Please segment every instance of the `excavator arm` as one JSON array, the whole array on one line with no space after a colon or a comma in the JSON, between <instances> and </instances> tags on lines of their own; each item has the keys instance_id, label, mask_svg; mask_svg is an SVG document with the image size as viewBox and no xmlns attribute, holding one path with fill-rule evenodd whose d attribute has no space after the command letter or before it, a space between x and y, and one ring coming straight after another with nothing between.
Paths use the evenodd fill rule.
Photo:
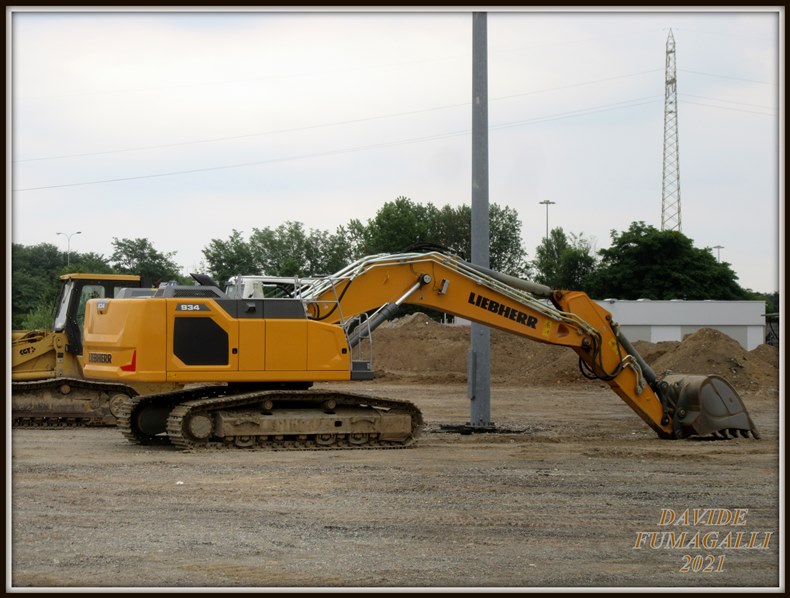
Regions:
<instances>
[{"instance_id":1,"label":"excavator arm","mask_svg":"<svg viewBox=\"0 0 790 598\"><path fill-rule=\"evenodd\" d=\"M380 324L394 316L402 303L428 307L542 343L565 346L577 353L582 373L587 377L602 380L662 438L683 438L691 436L759 436L737 392L722 378L715 376L670 376L660 379L623 335L610 313L579 291L556 290L476 266L452 255L433 253L386 254L364 258L315 284L305 301L309 318L347 326L350 346L354 346ZM373 312L371 316L359 325L356 317Z\"/></svg>"}]
</instances>

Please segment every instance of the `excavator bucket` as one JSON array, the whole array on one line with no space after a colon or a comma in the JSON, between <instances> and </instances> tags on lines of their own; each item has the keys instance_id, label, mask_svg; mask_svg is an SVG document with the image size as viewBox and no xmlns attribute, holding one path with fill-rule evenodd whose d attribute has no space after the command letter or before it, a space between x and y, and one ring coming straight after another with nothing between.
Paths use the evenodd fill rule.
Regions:
<instances>
[{"instance_id":1,"label":"excavator bucket","mask_svg":"<svg viewBox=\"0 0 790 598\"><path fill-rule=\"evenodd\" d=\"M676 438L685 438L694 436L720 438L748 437L750 433L754 438L759 438L759 434L736 390L723 378L719 376L668 375L663 380L668 386L668 394L675 405L673 425Z\"/></svg>"}]
</instances>

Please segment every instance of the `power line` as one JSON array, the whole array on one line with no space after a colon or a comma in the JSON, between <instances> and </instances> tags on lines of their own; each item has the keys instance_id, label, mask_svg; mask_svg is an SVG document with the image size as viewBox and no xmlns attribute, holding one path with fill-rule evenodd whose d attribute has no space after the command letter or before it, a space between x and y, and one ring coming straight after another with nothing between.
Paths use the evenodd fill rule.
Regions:
<instances>
[{"instance_id":1,"label":"power line","mask_svg":"<svg viewBox=\"0 0 790 598\"><path fill-rule=\"evenodd\" d=\"M75 183L13 189L12 192L16 192L40 190L136 180L190 174L259 165L344 154L360 151L364 151L439 140L469 134L470 130L465 130L429 136L355 147L303 155L227 165L161 173ZM497 130L541 123L616 110L641 106L649 104L658 100L661 96L649 96L644 98L639 98L602 106L559 113L525 120L499 124L490 126L490 130ZM681 103L768 116L773 116L767 113L689 101L685 100Z\"/></svg>"},{"instance_id":2,"label":"power line","mask_svg":"<svg viewBox=\"0 0 790 598\"><path fill-rule=\"evenodd\" d=\"M82 182L14 189L13 192L40 190L127 181L190 174L320 157L432 141L468 134L468 130L428 136L296 156L201 168ZM467 102L399 113L287 129L210 139L104 151L43 158L24 159L16 162L24 162L138 151L246 138L274 134L315 129L396 117L458 107L469 106ZM576 110L490 126L490 130L496 130L541 123L645 105L656 101L659 96L649 96L600 106ZM654 72L660 69L644 71L528 92L498 97L490 101L495 101L593 84L618 79L637 76ZM761 112L684 100L684 103L693 104L714 108L764 115L772 115ZM758 107L757 105L682 94L691 97Z\"/></svg>"},{"instance_id":3,"label":"power line","mask_svg":"<svg viewBox=\"0 0 790 598\"><path fill-rule=\"evenodd\" d=\"M566 85L523 93L497 97L492 99L492 101L507 99L540 93L562 90L598 83L644 75L660 71L660 69L653 69L624 75L614 76L590 81Z\"/></svg>"},{"instance_id":4,"label":"power line","mask_svg":"<svg viewBox=\"0 0 790 598\"><path fill-rule=\"evenodd\" d=\"M465 102L404 112L319 124L231 136L144 146L129 148L44 157L20 159L13 162L17 163L83 157L150 150L235 140L255 137L325 128L411 115L454 108L469 106L470 102ZM614 80L639 76L655 72L660 69L653 69L635 73L620 75L554 87L513 94L490 99L490 102L555 91L605 82Z\"/></svg>"},{"instance_id":5,"label":"power line","mask_svg":"<svg viewBox=\"0 0 790 598\"><path fill-rule=\"evenodd\" d=\"M711 77L724 78L728 79L754 83L765 85L771 85L775 87L776 83L744 78L725 75L719 74L715 74L692 70L682 69L678 69L678 71L687 73L691 73Z\"/></svg>"},{"instance_id":6,"label":"power line","mask_svg":"<svg viewBox=\"0 0 790 598\"><path fill-rule=\"evenodd\" d=\"M469 105L469 102L458 104L417 110L389 115L384 115L327 123L245 134L239 135L163 144L113 150L108 150L93 152L16 160L18 163L100 155L157 149L234 140L255 137L287 133L352 124L421 113Z\"/></svg>"},{"instance_id":7,"label":"power line","mask_svg":"<svg viewBox=\"0 0 790 598\"><path fill-rule=\"evenodd\" d=\"M469 134L470 130L459 131L422 137L328 151L281 158L277 158L225 165L152 174L82 182L13 189L14 192L18 192L70 187L136 180L198 173L261 165L357 152L439 140ZM618 109L628 108L656 101L657 96L651 99L642 98L583 110L560 113L527 120L514 122L491 126L491 130L536 124L549 121L580 116Z\"/></svg>"},{"instance_id":8,"label":"power line","mask_svg":"<svg viewBox=\"0 0 790 598\"><path fill-rule=\"evenodd\" d=\"M732 107L722 106L700 102L696 102L687 100L684 100L680 102L685 105L697 105L711 108L715 108L725 110L769 116L776 116L776 113L763 112L752 110L748 110L737 108Z\"/></svg>"},{"instance_id":9,"label":"power line","mask_svg":"<svg viewBox=\"0 0 790 598\"><path fill-rule=\"evenodd\" d=\"M282 158L278 158L226 165L160 173L91 181L75 183L62 184L28 188L15 189L12 191L28 191L79 186L154 178L198 173L260 165L341 154L395 146L436 140L465 134L469 131L463 131L424 137L349 148Z\"/></svg>"},{"instance_id":10,"label":"power line","mask_svg":"<svg viewBox=\"0 0 790 598\"><path fill-rule=\"evenodd\" d=\"M372 121L468 106L470 102L465 102L391 114L367 117L356 119L281 129L261 132L188 141L176 142L110 150L106 150L13 160L18 163L106 155L117 153L124 153L211 143L310 130ZM643 71L582 82L491 98L491 102L562 90L648 74L659 71L659 68ZM770 85L770 83L693 71L682 71L716 77L722 77ZM711 98L714 101L725 101Z\"/></svg>"},{"instance_id":11,"label":"power line","mask_svg":"<svg viewBox=\"0 0 790 598\"><path fill-rule=\"evenodd\" d=\"M729 100L722 100L717 98L713 98L705 96L701 96L690 94L683 93L679 93L679 96L690 97L709 100L717 102L721 102L740 105L744 106L748 106L773 110L774 106L768 106L759 104L740 102Z\"/></svg>"},{"instance_id":12,"label":"power line","mask_svg":"<svg viewBox=\"0 0 790 598\"><path fill-rule=\"evenodd\" d=\"M575 110L522 121L517 121L493 126L490 128L495 130L499 129L508 128L532 124L535 124L579 116L583 116L615 110L640 106L655 102L662 97L657 95L631 100L624 101L600 107Z\"/></svg>"}]
</instances>

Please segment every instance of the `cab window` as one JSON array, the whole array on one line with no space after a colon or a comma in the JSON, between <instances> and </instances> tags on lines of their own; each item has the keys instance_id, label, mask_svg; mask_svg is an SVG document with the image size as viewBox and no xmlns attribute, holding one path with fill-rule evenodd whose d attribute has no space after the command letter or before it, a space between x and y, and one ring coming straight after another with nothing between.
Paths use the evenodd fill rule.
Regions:
<instances>
[{"instance_id":1,"label":"cab window","mask_svg":"<svg viewBox=\"0 0 790 598\"><path fill-rule=\"evenodd\" d=\"M81 339L83 336L84 320L87 301L90 299L99 298L103 298L107 295L104 287L100 285L85 285L82 289L80 296L76 315L76 319L80 334Z\"/></svg>"}]
</instances>

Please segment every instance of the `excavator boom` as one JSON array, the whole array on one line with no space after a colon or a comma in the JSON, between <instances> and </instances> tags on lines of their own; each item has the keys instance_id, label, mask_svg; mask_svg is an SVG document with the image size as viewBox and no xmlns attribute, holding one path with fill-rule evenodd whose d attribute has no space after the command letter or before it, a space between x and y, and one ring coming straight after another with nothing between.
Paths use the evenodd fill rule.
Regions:
<instances>
[{"instance_id":1,"label":"excavator boom","mask_svg":"<svg viewBox=\"0 0 790 598\"><path fill-rule=\"evenodd\" d=\"M662 438L682 438L694 436L759 434L736 391L722 378L714 376L674 376L661 381L620 331L609 312L579 291L555 290L471 264L453 255L434 252L422 254L404 254L373 256L359 261L314 287L307 311L317 320L337 322L344 316L367 312L386 303L405 289L407 294L401 302L431 308L543 343L566 346L578 354L582 371L587 377L602 380ZM371 325L378 323L374 315Z\"/></svg>"}]
</instances>

